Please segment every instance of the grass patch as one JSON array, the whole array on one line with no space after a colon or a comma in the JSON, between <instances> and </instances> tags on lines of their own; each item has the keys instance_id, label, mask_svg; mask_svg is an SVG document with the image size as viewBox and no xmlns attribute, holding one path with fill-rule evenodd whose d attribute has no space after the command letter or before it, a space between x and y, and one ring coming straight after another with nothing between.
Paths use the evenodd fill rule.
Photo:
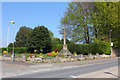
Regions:
<instances>
[{"instance_id":1,"label":"grass patch","mask_svg":"<svg viewBox=\"0 0 120 80\"><path fill-rule=\"evenodd\" d=\"M19 57L17 56L22 57L22 53L15 53L15 56ZM42 54L43 57L54 57L52 55L48 56L46 55L48 54ZM40 55L41 54L36 54L36 57L39 57ZM27 59L29 56L29 54L26 54ZM7 55L12 56L10 54Z\"/></svg>"},{"instance_id":2,"label":"grass patch","mask_svg":"<svg viewBox=\"0 0 120 80\"><path fill-rule=\"evenodd\" d=\"M17 56L21 57L23 55L21 54L15 54L15 56Z\"/></svg>"}]
</instances>

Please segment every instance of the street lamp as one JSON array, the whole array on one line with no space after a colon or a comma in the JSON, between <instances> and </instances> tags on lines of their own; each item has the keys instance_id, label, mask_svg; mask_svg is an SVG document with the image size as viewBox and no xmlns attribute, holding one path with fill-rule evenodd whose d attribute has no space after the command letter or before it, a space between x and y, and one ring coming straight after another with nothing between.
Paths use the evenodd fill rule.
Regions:
<instances>
[{"instance_id":1,"label":"street lamp","mask_svg":"<svg viewBox=\"0 0 120 80\"><path fill-rule=\"evenodd\" d=\"M110 40L110 55L112 58L112 54L111 43L111 31L112 31L111 29L109 34Z\"/></svg>"},{"instance_id":2,"label":"street lamp","mask_svg":"<svg viewBox=\"0 0 120 80\"><path fill-rule=\"evenodd\" d=\"M9 26L8 24L8 28L7 39L7 55L8 53L8 41L9 37L8 39L9 35Z\"/></svg>"},{"instance_id":3,"label":"street lamp","mask_svg":"<svg viewBox=\"0 0 120 80\"><path fill-rule=\"evenodd\" d=\"M12 59L12 63L14 60L14 26L15 22L13 21L9 22L12 23L13 23L13 50Z\"/></svg>"}]
</instances>

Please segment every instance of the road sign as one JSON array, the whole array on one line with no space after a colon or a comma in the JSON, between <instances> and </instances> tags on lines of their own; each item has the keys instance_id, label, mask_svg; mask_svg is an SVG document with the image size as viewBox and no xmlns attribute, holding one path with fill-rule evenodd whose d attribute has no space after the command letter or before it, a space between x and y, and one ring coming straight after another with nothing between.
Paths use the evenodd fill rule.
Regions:
<instances>
[{"instance_id":1,"label":"road sign","mask_svg":"<svg viewBox=\"0 0 120 80\"><path fill-rule=\"evenodd\" d=\"M113 43L111 43L111 46L113 46Z\"/></svg>"}]
</instances>

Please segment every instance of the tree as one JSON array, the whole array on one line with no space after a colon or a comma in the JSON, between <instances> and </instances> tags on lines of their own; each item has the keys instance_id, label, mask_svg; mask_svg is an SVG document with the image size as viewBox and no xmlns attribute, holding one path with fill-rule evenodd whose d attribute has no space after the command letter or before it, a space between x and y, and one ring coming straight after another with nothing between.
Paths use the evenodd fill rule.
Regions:
<instances>
[{"instance_id":1,"label":"tree","mask_svg":"<svg viewBox=\"0 0 120 80\"><path fill-rule=\"evenodd\" d=\"M66 39L66 44L73 44L75 43L71 41L67 39ZM63 44L64 44L64 39L61 39L60 43Z\"/></svg>"},{"instance_id":2,"label":"tree","mask_svg":"<svg viewBox=\"0 0 120 80\"><path fill-rule=\"evenodd\" d=\"M52 46L53 44L52 50L57 49L57 45L60 44L60 38L56 38L54 36L51 40L52 42Z\"/></svg>"},{"instance_id":3,"label":"tree","mask_svg":"<svg viewBox=\"0 0 120 80\"><path fill-rule=\"evenodd\" d=\"M89 21L90 19L92 7L92 3L84 2L86 3L81 3L71 2L73 3L69 3L69 8L68 6L66 13L65 11L65 15L61 20L61 24L60 28L61 32L60 30L61 34L63 31L62 27L65 27L66 29L66 35L68 35L67 37L73 41L76 42L90 43L90 37L91 39L90 35L90 31L89 29L90 25L90 21Z\"/></svg>"},{"instance_id":4,"label":"tree","mask_svg":"<svg viewBox=\"0 0 120 80\"><path fill-rule=\"evenodd\" d=\"M15 40L16 38L16 46L19 47L27 47L27 43L28 35L32 29L28 27L24 26L22 26L21 28L20 26L19 32L18 30Z\"/></svg>"},{"instance_id":5,"label":"tree","mask_svg":"<svg viewBox=\"0 0 120 80\"><path fill-rule=\"evenodd\" d=\"M69 3L69 7L67 9L64 16L61 20L60 31L60 33L63 33L63 27L67 28L66 29L66 33L68 38L75 42L80 42L87 43L94 42L95 40L99 42L102 41L110 42L110 30L112 30L111 35L111 40L114 44L114 47L120 47L120 28L118 24L120 23L120 20L117 19L119 19L118 16L119 13L118 12L120 6L118 4L120 3L116 2L94 2L96 3L88 2L81 2L75 3L77 2L71 2L73 3Z\"/></svg>"},{"instance_id":6,"label":"tree","mask_svg":"<svg viewBox=\"0 0 120 80\"><path fill-rule=\"evenodd\" d=\"M49 35L51 39L52 39L54 35L51 31L50 29L49 31Z\"/></svg>"},{"instance_id":7,"label":"tree","mask_svg":"<svg viewBox=\"0 0 120 80\"><path fill-rule=\"evenodd\" d=\"M91 23L93 24L96 37L96 39L103 41L111 42L110 41L110 30L112 30L111 35L111 41L114 42L114 47L120 47L120 43L119 45L120 41L119 42L120 38L118 35L120 35L120 28L118 24L118 22L120 22L118 19L118 2L102 2L100 3L94 3L94 11L91 17Z\"/></svg>"},{"instance_id":8,"label":"tree","mask_svg":"<svg viewBox=\"0 0 120 80\"><path fill-rule=\"evenodd\" d=\"M8 47L13 47L13 43L9 43ZM15 41L14 43L14 47L18 47Z\"/></svg>"},{"instance_id":9,"label":"tree","mask_svg":"<svg viewBox=\"0 0 120 80\"><path fill-rule=\"evenodd\" d=\"M44 54L45 53L51 51L51 40L49 34L49 32L47 28L44 27L46 26L39 26L39 24L37 28L36 26L31 32L29 35L28 40L28 45L30 49L31 47L36 49L37 50L41 50L42 48Z\"/></svg>"},{"instance_id":10,"label":"tree","mask_svg":"<svg viewBox=\"0 0 120 80\"><path fill-rule=\"evenodd\" d=\"M53 44L60 44L60 38L56 38L54 37L51 39L52 43Z\"/></svg>"},{"instance_id":11,"label":"tree","mask_svg":"<svg viewBox=\"0 0 120 80\"><path fill-rule=\"evenodd\" d=\"M7 46L9 47L13 47L13 43L11 43Z\"/></svg>"}]
</instances>

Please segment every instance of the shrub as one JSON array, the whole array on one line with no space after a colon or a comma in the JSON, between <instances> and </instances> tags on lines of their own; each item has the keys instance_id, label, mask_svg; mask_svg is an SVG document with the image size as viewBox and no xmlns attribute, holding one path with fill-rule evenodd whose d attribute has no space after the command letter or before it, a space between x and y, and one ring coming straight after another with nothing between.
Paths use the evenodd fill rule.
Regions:
<instances>
[{"instance_id":1,"label":"shrub","mask_svg":"<svg viewBox=\"0 0 120 80\"><path fill-rule=\"evenodd\" d=\"M44 53L40 53L41 57L43 54Z\"/></svg>"},{"instance_id":2,"label":"shrub","mask_svg":"<svg viewBox=\"0 0 120 80\"><path fill-rule=\"evenodd\" d=\"M3 53L7 53L7 51L3 51Z\"/></svg>"},{"instance_id":3,"label":"shrub","mask_svg":"<svg viewBox=\"0 0 120 80\"><path fill-rule=\"evenodd\" d=\"M57 47L58 50L59 48L59 51L63 48L63 44L58 44Z\"/></svg>"},{"instance_id":4,"label":"shrub","mask_svg":"<svg viewBox=\"0 0 120 80\"><path fill-rule=\"evenodd\" d=\"M77 53L75 52L72 54L75 56L77 56Z\"/></svg>"},{"instance_id":5,"label":"shrub","mask_svg":"<svg viewBox=\"0 0 120 80\"><path fill-rule=\"evenodd\" d=\"M54 57L55 56L55 52L51 54L53 55L52 56Z\"/></svg>"},{"instance_id":6,"label":"shrub","mask_svg":"<svg viewBox=\"0 0 120 80\"><path fill-rule=\"evenodd\" d=\"M70 52L74 54L75 51L77 53L75 54L80 54L87 55L89 53L95 54L98 53L103 54L101 53L110 54L110 47L109 43L105 42L100 42L98 43L84 44L68 44L68 48Z\"/></svg>"},{"instance_id":7,"label":"shrub","mask_svg":"<svg viewBox=\"0 0 120 80\"><path fill-rule=\"evenodd\" d=\"M59 53L59 49L55 48L53 51L57 52L58 51Z\"/></svg>"},{"instance_id":8,"label":"shrub","mask_svg":"<svg viewBox=\"0 0 120 80\"><path fill-rule=\"evenodd\" d=\"M62 57L64 57L64 53L63 52Z\"/></svg>"},{"instance_id":9,"label":"shrub","mask_svg":"<svg viewBox=\"0 0 120 80\"><path fill-rule=\"evenodd\" d=\"M17 54L21 53L25 53L27 49L27 47L14 47L14 51L16 54L19 53ZM13 51L13 47L8 47L8 52ZM7 51L7 48L2 48L2 52L5 51Z\"/></svg>"},{"instance_id":10,"label":"shrub","mask_svg":"<svg viewBox=\"0 0 120 80\"><path fill-rule=\"evenodd\" d=\"M59 52L58 51L54 54L57 55Z\"/></svg>"},{"instance_id":11,"label":"shrub","mask_svg":"<svg viewBox=\"0 0 120 80\"><path fill-rule=\"evenodd\" d=\"M85 60L89 59L87 58L89 57L85 56Z\"/></svg>"}]
</instances>

